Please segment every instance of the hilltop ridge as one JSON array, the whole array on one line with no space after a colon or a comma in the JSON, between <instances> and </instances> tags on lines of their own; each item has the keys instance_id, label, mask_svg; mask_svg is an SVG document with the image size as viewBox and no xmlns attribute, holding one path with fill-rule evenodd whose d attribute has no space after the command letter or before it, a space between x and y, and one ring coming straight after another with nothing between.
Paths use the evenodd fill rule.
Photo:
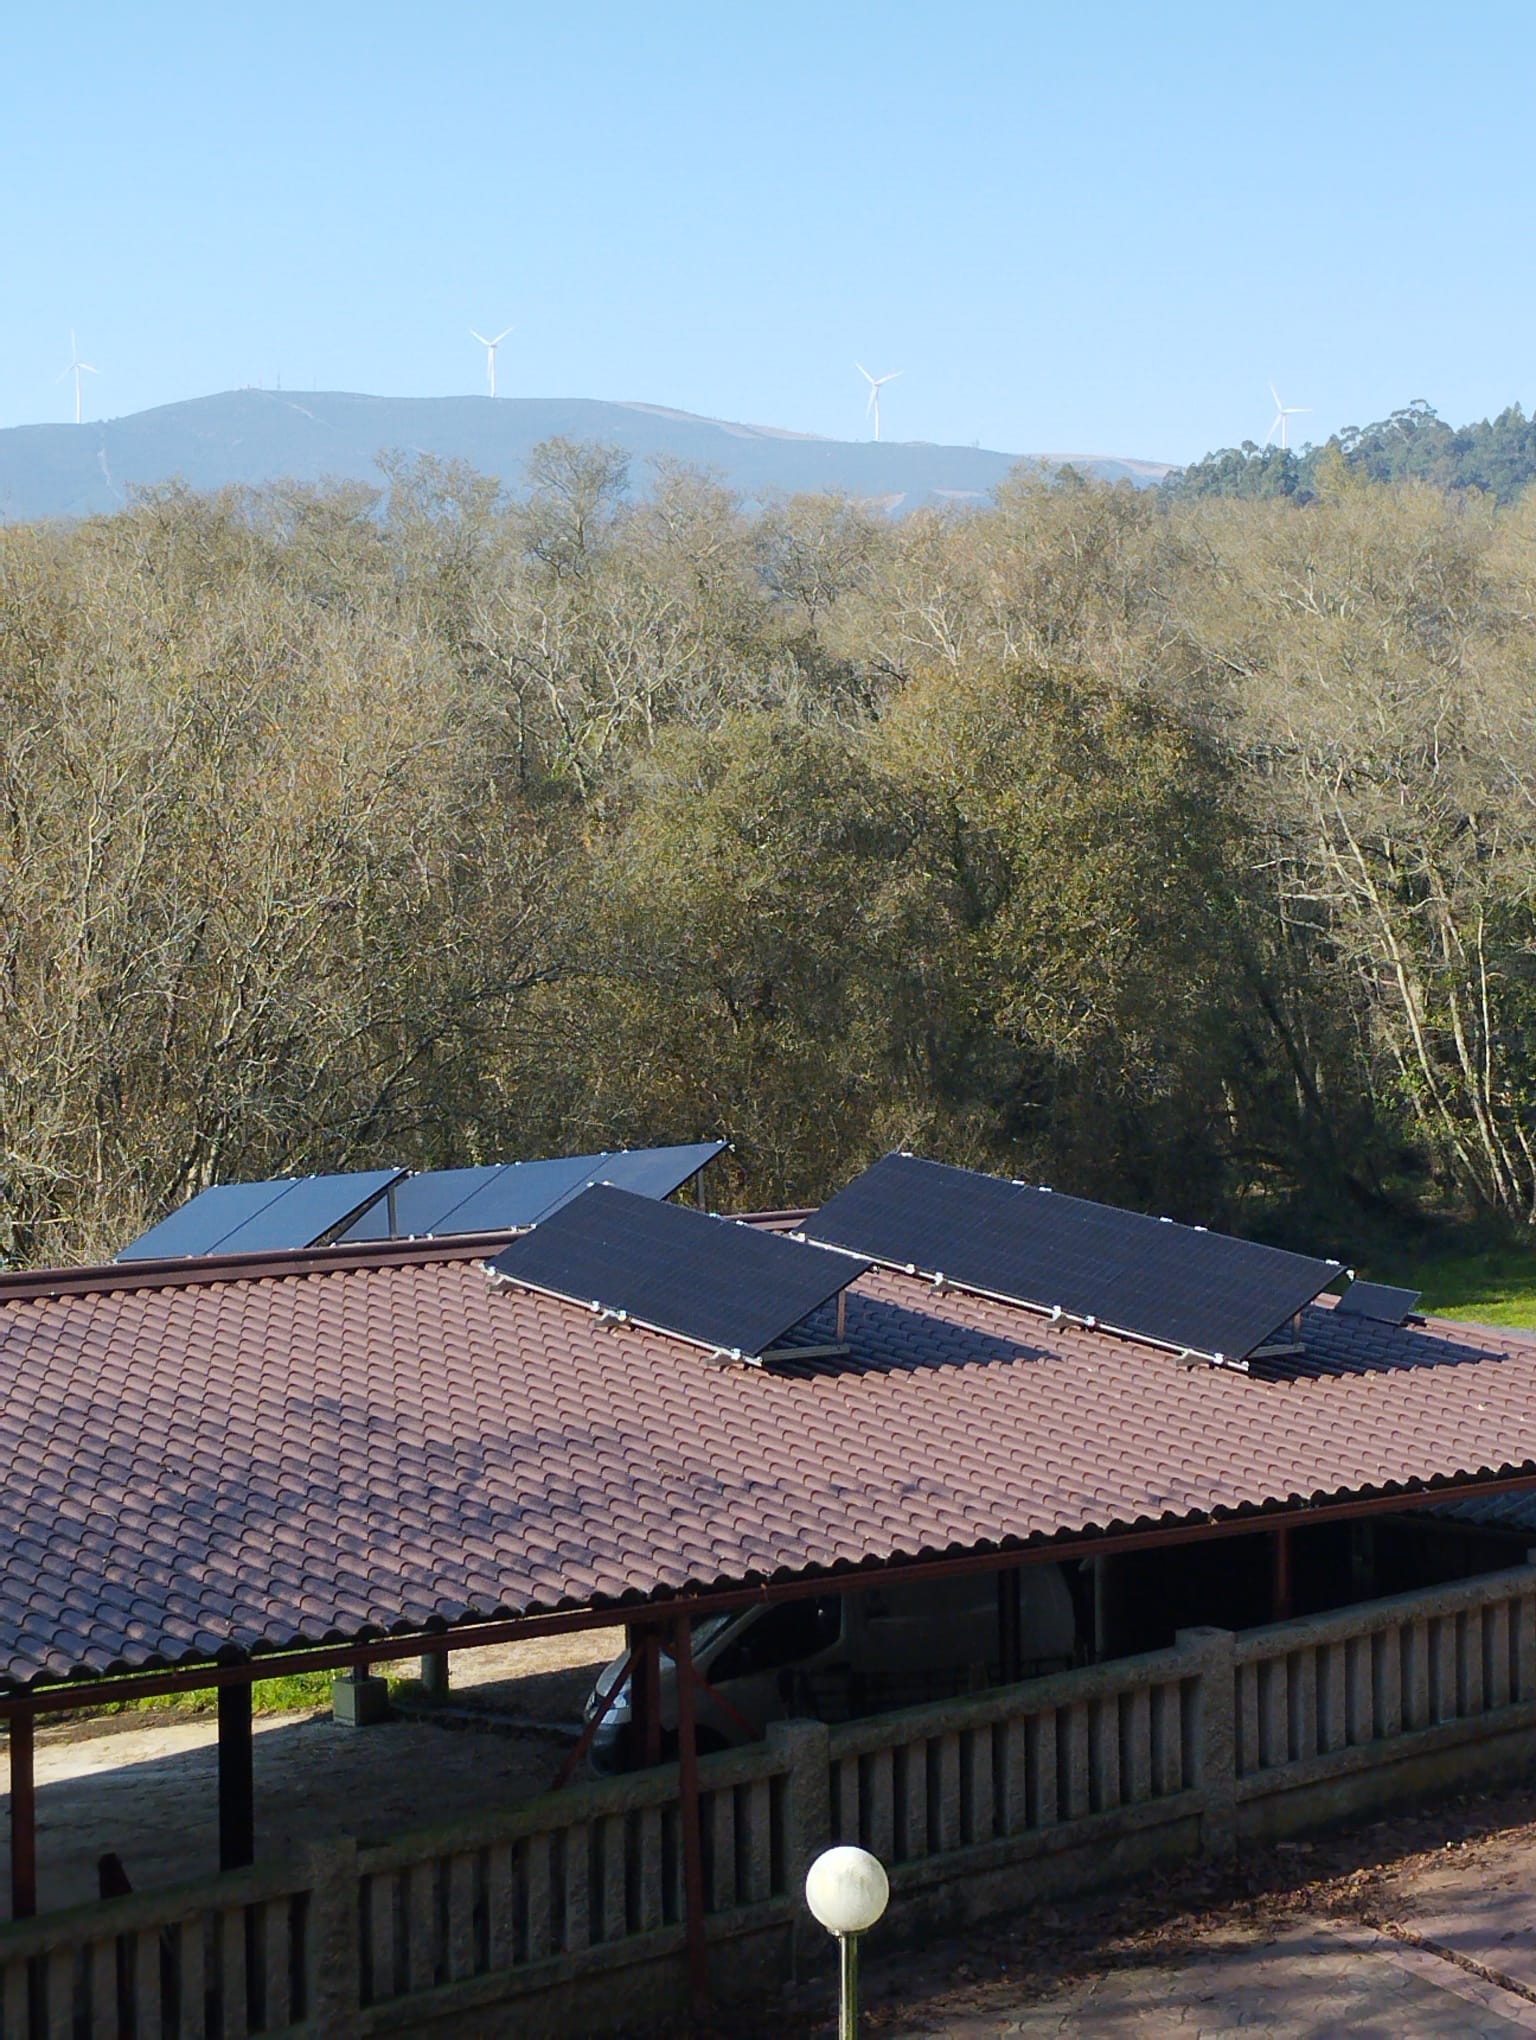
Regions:
<instances>
[{"instance_id":1,"label":"hilltop ridge","mask_svg":"<svg viewBox=\"0 0 1536 2040\"><path fill-rule=\"evenodd\" d=\"M121 509L134 489L178 479L201 491L278 480L381 480L377 458L388 450L463 460L517 490L531 448L553 436L618 445L636 462L635 486L644 489L643 462L663 455L713 470L750 502L807 491L837 491L880 502L895 513L930 504L983 501L1021 460L1073 465L1102 479L1153 485L1169 473L1168 464L1109 456L1019 455L981 448L898 441L842 441L775 427L711 418L645 402L490 397L384 398L345 392L289 392L247 388L171 404L104 421L0 428L0 522L89 515Z\"/></svg>"}]
</instances>

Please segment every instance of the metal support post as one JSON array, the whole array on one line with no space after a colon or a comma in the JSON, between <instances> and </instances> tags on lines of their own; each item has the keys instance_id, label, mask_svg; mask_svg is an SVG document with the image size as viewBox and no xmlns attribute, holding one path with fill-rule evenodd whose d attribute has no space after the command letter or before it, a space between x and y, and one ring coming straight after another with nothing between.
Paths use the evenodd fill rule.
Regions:
<instances>
[{"instance_id":1,"label":"metal support post","mask_svg":"<svg viewBox=\"0 0 1536 2040\"><path fill-rule=\"evenodd\" d=\"M1272 1569L1272 1620L1279 1621L1290 1619L1294 1612L1291 1556L1291 1533L1288 1527L1278 1527L1270 1533Z\"/></svg>"},{"instance_id":2,"label":"metal support post","mask_svg":"<svg viewBox=\"0 0 1536 2040\"><path fill-rule=\"evenodd\" d=\"M661 1761L663 1730L661 1717L660 1636L654 1625L630 1625L628 1634L631 1656L631 1727L635 1739L634 1760L644 1767L656 1766Z\"/></svg>"},{"instance_id":3,"label":"metal support post","mask_svg":"<svg viewBox=\"0 0 1536 2040\"><path fill-rule=\"evenodd\" d=\"M246 1867L254 1861L254 1793L251 1683L247 1680L218 1687L218 1795L220 1870Z\"/></svg>"},{"instance_id":4,"label":"metal support post","mask_svg":"<svg viewBox=\"0 0 1536 2040\"><path fill-rule=\"evenodd\" d=\"M34 1916L37 1909L35 1783L34 1752L34 1715L28 1711L15 1713L10 1719L10 1831L11 1853L11 1917L17 1920Z\"/></svg>"},{"instance_id":5,"label":"metal support post","mask_svg":"<svg viewBox=\"0 0 1536 2040\"><path fill-rule=\"evenodd\" d=\"M1093 1590L1093 1645L1094 1663L1103 1662L1110 1654L1110 1601L1109 1560L1101 1555L1090 1561Z\"/></svg>"},{"instance_id":6,"label":"metal support post","mask_svg":"<svg viewBox=\"0 0 1536 2040\"><path fill-rule=\"evenodd\" d=\"M687 1950L692 2011L697 2020L706 2015L709 1999L702 1844L693 1665L689 1619L685 1613L675 1623L673 1650L677 1690L680 1811L682 1832Z\"/></svg>"},{"instance_id":7,"label":"metal support post","mask_svg":"<svg viewBox=\"0 0 1536 2040\"><path fill-rule=\"evenodd\" d=\"M1022 1647L1020 1593L1020 1577L1017 1567L999 1571L996 1577L999 1641L999 1660L1002 1682L1007 1685L1017 1682L1022 1675Z\"/></svg>"},{"instance_id":8,"label":"metal support post","mask_svg":"<svg viewBox=\"0 0 1536 2040\"><path fill-rule=\"evenodd\" d=\"M840 1954L840 1995L839 2040L857 2040L859 2019L858 1998L858 1935L849 1933L838 1935Z\"/></svg>"}]
</instances>

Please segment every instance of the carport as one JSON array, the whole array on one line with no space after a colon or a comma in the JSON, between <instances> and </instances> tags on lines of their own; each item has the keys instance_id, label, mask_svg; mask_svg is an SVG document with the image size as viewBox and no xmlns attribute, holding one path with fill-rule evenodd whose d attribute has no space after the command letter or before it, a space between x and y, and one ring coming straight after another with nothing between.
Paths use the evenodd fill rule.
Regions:
<instances>
[{"instance_id":1,"label":"carport","mask_svg":"<svg viewBox=\"0 0 1536 2040\"><path fill-rule=\"evenodd\" d=\"M702 1991L697 1759L691 1708L689 1624L701 1614L817 1593L1266 1533L1272 1560L1272 1613L1288 1613L1290 1535L1298 1528L1536 1485L1536 1346L1446 1324L1387 1325L1313 1307L1296 1350L1248 1373L1189 1367L1129 1339L882 1268L862 1273L846 1292L840 1343L829 1323L771 1366L717 1365L690 1343L546 1294L491 1283L485 1269L507 1236L0 1276L0 1324L13 1386L0 1425L7 1473L0 1513L10 1557L0 1584L0 1702L13 1750L11 1914L23 1919L38 1905L31 1748L36 1719L125 1695L219 1688L220 1866L250 1863L259 1834L251 1765L251 1682L290 1671L356 1668L621 1620L628 1624L637 1735L646 1756L660 1753L656 1674L663 1648L677 1660L683 1855L695 1986ZM1011 1664L1005 1608L999 1658Z\"/></svg>"}]
</instances>

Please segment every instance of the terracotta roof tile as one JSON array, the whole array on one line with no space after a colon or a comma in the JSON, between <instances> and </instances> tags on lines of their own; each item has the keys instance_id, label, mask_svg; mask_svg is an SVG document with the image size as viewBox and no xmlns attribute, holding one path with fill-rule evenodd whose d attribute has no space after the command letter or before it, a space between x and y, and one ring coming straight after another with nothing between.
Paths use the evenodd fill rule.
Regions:
<instances>
[{"instance_id":1,"label":"terracotta roof tile","mask_svg":"<svg viewBox=\"0 0 1536 2040\"><path fill-rule=\"evenodd\" d=\"M1466 1327L1393 1328L1312 1310L1305 1359L1251 1375L1182 1369L1160 1353L887 1273L871 1272L849 1296L850 1358L718 1371L695 1348L633 1328L604 1330L581 1308L490 1284L476 1260L425 1249L415 1258L357 1267L323 1253L297 1272L105 1274L59 1293L0 1294L0 1329L11 1386L0 1414L0 1538L11 1555L0 1581L0 1675L7 1683L431 1625L1012 1543L1536 1471L1536 1344Z\"/></svg>"}]
</instances>

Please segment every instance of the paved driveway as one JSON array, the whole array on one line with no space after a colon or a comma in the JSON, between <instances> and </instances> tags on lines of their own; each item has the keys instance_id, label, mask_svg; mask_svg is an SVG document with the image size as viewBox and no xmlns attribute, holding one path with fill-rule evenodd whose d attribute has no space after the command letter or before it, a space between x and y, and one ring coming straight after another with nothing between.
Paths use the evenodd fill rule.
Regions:
<instances>
[{"instance_id":1,"label":"paved driveway","mask_svg":"<svg viewBox=\"0 0 1536 2040\"><path fill-rule=\"evenodd\" d=\"M1456 1801L1316 1841L1249 1853L1227 1873L1192 1865L1125 1893L1032 1908L964 1940L904 1955L871 1935L865 1958L865 2030L873 2040L917 2040L917 2035L992 2040L992 2036L1103 2035L1118 2040L1239 2040L1370 2036L1385 2040L1536 2033L1536 1788L1536 1784ZM790 1992L774 2034L814 2036L832 2032L833 1979L826 1974Z\"/></svg>"},{"instance_id":2,"label":"paved driveway","mask_svg":"<svg viewBox=\"0 0 1536 2040\"><path fill-rule=\"evenodd\" d=\"M1439 1955L1380 1932L1315 1919L1277 1936L1254 1936L1173 1966L1151 1965L1096 1975L1050 1994L1042 2001L969 2010L956 2003L925 2008L916 2023L879 2026L893 2040L943 2033L964 2040L1071 2034L1128 2036L1189 2035L1191 2040L1226 2040L1226 2036L1370 2036L1385 2040L1536 2033L1536 2003Z\"/></svg>"}]
</instances>

